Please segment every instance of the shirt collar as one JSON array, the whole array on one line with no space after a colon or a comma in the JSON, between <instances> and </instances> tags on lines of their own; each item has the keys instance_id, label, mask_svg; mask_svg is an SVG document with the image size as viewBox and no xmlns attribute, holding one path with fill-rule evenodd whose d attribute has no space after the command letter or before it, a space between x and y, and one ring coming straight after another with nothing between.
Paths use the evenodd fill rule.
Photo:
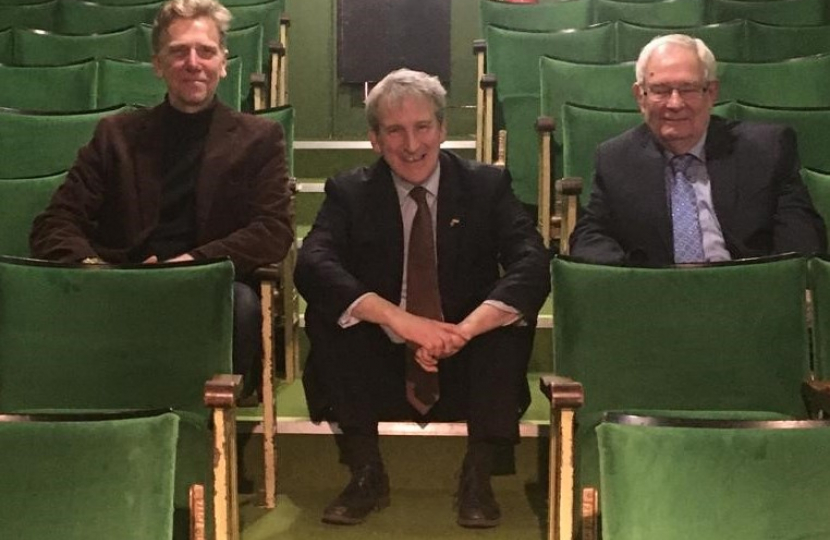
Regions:
<instances>
[{"instance_id":1,"label":"shirt collar","mask_svg":"<svg viewBox=\"0 0 830 540\"><path fill-rule=\"evenodd\" d=\"M393 171L391 171L393 181L395 185L399 200L402 205L409 193L416 185L405 180L400 177ZM440 162L439 162L432 174L428 177L426 181L420 184L416 184L424 188L428 193L435 197L437 196L440 180Z\"/></svg>"}]
</instances>

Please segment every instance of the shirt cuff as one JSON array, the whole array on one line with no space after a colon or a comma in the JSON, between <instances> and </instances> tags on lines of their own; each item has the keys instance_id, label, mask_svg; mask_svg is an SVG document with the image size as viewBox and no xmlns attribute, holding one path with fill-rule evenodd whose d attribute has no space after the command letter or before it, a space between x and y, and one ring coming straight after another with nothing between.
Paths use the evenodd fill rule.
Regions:
<instances>
[{"instance_id":1,"label":"shirt cuff","mask_svg":"<svg viewBox=\"0 0 830 540\"><path fill-rule=\"evenodd\" d=\"M521 312L512 306L497 300L485 300L483 303L491 306L501 311L514 315L516 317L510 319L501 326L526 326L527 324Z\"/></svg>"}]
</instances>

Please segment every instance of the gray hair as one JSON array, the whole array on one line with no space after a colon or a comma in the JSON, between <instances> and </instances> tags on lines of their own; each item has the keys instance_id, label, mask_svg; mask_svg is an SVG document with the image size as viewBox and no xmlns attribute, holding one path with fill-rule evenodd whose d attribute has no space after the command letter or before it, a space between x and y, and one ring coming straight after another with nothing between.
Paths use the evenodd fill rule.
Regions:
<instances>
[{"instance_id":1,"label":"gray hair","mask_svg":"<svg viewBox=\"0 0 830 540\"><path fill-rule=\"evenodd\" d=\"M366 118L371 130L377 133L380 127L379 110L381 103L399 103L404 97L417 96L429 99L434 105L436 118L441 125L444 121L446 102L446 91L438 78L423 72L410 70L405 68L393 71L384 77L369 93L366 99Z\"/></svg>"},{"instance_id":2,"label":"gray hair","mask_svg":"<svg viewBox=\"0 0 830 540\"><path fill-rule=\"evenodd\" d=\"M656 37L643 47L637 60L635 70L637 83L642 85L645 81L646 70L646 66L655 50L661 46L669 44L692 50L696 53L704 72L704 77L707 82L717 80L717 63L713 54L706 44L702 40L683 34L671 34Z\"/></svg>"},{"instance_id":3,"label":"gray hair","mask_svg":"<svg viewBox=\"0 0 830 540\"><path fill-rule=\"evenodd\" d=\"M160 52L162 45L162 37L174 21L180 19L194 19L202 17L209 17L214 21L220 34L220 44L222 49L226 49L226 36L232 16L229 10L216 0L170 0L161 7L154 20L152 31L152 45L155 55Z\"/></svg>"}]
</instances>

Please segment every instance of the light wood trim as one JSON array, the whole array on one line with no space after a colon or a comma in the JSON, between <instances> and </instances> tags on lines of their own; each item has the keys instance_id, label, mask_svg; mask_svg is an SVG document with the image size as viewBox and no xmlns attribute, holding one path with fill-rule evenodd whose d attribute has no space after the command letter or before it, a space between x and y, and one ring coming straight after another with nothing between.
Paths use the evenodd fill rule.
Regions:
<instances>
[{"instance_id":1,"label":"light wood trim","mask_svg":"<svg viewBox=\"0 0 830 540\"><path fill-rule=\"evenodd\" d=\"M205 404L212 408L213 430L214 518L215 540L239 540L240 527L237 498L238 488L236 464L237 460L236 437L236 405L242 386L242 376L224 374L215 376L205 384Z\"/></svg>"},{"instance_id":2,"label":"light wood trim","mask_svg":"<svg viewBox=\"0 0 830 540\"><path fill-rule=\"evenodd\" d=\"M263 327L262 338L263 344L262 377L263 431L264 487L264 498L263 505L267 508L275 508L276 481L274 436L275 418L273 332L273 324L274 314L273 310L274 280L264 280L260 282Z\"/></svg>"},{"instance_id":3,"label":"light wood trim","mask_svg":"<svg viewBox=\"0 0 830 540\"><path fill-rule=\"evenodd\" d=\"M473 53L476 58L476 79L477 83L476 94L476 161L483 161L484 133L484 91L480 83L484 77L486 54L486 42L482 39L476 39L473 44Z\"/></svg>"},{"instance_id":4,"label":"light wood trim","mask_svg":"<svg viewBox=\"0 0 830 540\"><path fill-rule=\"evenodd\" d=\"M546 247L550 246L553 236L551 222L551 182L552 170L551 162L552 158L551 145L551 139L554 128L554 122L552 118L546 117L541 117L537 120L536 127L539 139L537 194L537 226Z\"/></svg>"},{"instance_id":5,"label":"light wood trim","mask_svg":"<svg viewBox=\"0 0 830 540\"><path fill-rule=\"evenodd\" d=\"M192 484L189 489L190 526L190 540L206 540L205 525L205 498L204 485L200 484Z\"/></svg>"},{"instance_id":6,"label":"light wood trim","mask_svg":"<svg viewBox=\"0 0 830 540\"><path fill-rule=\"evenodd\" d=\"M582 540L597 540L598 536L599 510L599 494L596 488L592 487L585 487L582 491L581 510Z\"/></svg>"},{"instance_id":7,"label":"light wood trim","mask_svg":"<svg viewBox=\"0 0 830 540\"><path fill-rule=\"evenodd\" d=\"M579 204L579 196L582 191L582 180L579 178L565 178L557 180L555 184L556 198L558 202L557 209L562 214L558 216L558 221L559 253L566 256L569 252L569 239L576 223ZM550 222L553 229L553 215Z\"/></svg>"},{"instance_id":8,"label":"light wood trim","mask_svg":"<svg viewBox=\"0 0 830 540\"><path fill-rule=\"evenodd\" d=\"M266 98L266 79L264 74L260 73L252 73L250 76L250 84L253 91L253 107L255 111L262 110L267 107Z\"/></svg>"},{"instance_id":9,"label":"light wood trim","mask_svg":"<svg viewBox=\"0 0 830 540\"><path fill-rule=\"evenodd\" d=\"M279 31L280 41L282 45L282 53L278 71L279 81L279 89L277 102L277 106L287 105L288 101L287 75L288 65L288 48L289 44L288 29L290 25L290 19L286 14L282 14L279 24Z\"/></svg>"},{"instance_id":10,"label":"light wood trim","mask_svg":"<svg viewBox=\"0 0 830 540\"><path fill-rule=\"evenodd\" d=\"M497 140L497 155L496 159L493 164L494 165L502 168L506 167L507 161L507 131L502 129L503 130L499 130Z\"/></svg>"},{"instance_id":11,"label":"light wood trim","mask_svg":"<svg viewBox=\"0 0 830 540\"><path fill-rule=\"evenodd\" d=\"M493 159L492 153L493 149L493 131L494 127L493 122L496 79L495 75L485 74L482 78L480 82L484 97L483 118L483 132L482 157L481 161L488 164L492 163Z\"/></svg>"}]
</instances>

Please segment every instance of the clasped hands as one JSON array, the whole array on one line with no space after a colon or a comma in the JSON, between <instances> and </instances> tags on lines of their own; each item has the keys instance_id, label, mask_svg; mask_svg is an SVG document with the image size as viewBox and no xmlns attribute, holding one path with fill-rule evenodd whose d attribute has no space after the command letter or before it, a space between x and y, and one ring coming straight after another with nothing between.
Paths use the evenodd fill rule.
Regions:
<instances>
[{"instance_id":1,"label":"clasped hands","mask_svg":"<svg viewBox=\"0 0 830 540\"><path fill-rule=\"evenodd\" d=\"M179 262L185 262L194 260L192 256L186 253L185 253L178 256L162 261L161 262L170 263ZM155 264L160 262L159 260L156 255L153 255L144 260L142 264Z\"/></svg>"},{"instance_id":2,"label":"clasped hands","mask_svg":"<svg viewBox=\"0 0 830 540\"><path fill-rule=\"evenodd\" d=\"M393 328L397 334L406 340L407 346L415 350L415 361L427 372L437 372L439 360L449 357L457 353L474 337L463 324L453 324L434 320L410 314L401 320L397 328Z\"/></svg>"}]
</instances>

